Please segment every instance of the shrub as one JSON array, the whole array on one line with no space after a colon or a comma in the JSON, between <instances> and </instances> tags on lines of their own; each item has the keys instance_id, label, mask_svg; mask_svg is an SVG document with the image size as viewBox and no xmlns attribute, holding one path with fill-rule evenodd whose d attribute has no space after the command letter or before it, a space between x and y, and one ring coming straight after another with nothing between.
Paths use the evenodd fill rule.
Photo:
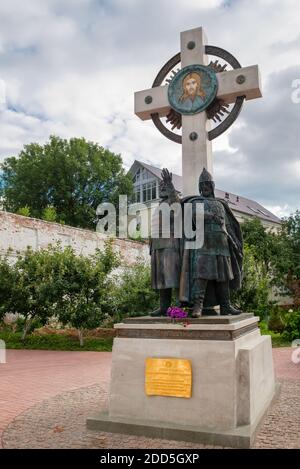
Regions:
<instances>
[{"instance_id":1,"label":"shrub","mask_svg":"<svg viewBox=\"0 0 300 469\"><path fill-rule=\"evenodd\" d=\"M272 304L268 299L270 287L270 281L263 264L256 260L253 249L246 244L244 248L243 275L242 286L240 290L232 294L232 301L237 304L240 309L246 312L253 312L258 315L262 319L266 318L269 310Z\"/></svg>"},{"instance_id":2,"label":"shrub","mask_svg":"<svg viewBox=\"0 0 300 469\"><path fill-rule=\"evenodd\" d=\"M109 276L110 272L119 264L119 258L113 251L112 242L108 241L105 245L103 252L96 251L95 255L89 257L79 256L69 247L62 249L60 245L50 246L46 249L35 251L28 248L23 256L19 256L16 263L11 267L5 259L0 262L0 291L1 295L0 318L7 312L21 315L18 321L18 328L23 327L22 339L25 340L27 333L32 331L36 327L46 324L49 318L56 316L64 323L77 328L81 345L83 344L83 329L98 327L104 317L107 292L111 290Z\"/></svg>"},{"instance_id":3,"label":"shrub","mask_svg":"<svg viewBox=\"0 0 300 469\"><path fill-rule=\"evenodd\" d=\"M281 333L283 332L285 328L285 324L284 317L287 313L281 308L277 305L276 305L274 306L273 306L270 312L268 320L268 326L269 330L276 332Z\"/></svg>"},{"instance_id":4,"label":"shrub","mask_svg":"<svg viewBox=\"0 0 300 469\"><path fill-rule=\"evenodd\" d=\"M26 217L30 217L31 214L30 207L29 208L26 204L26 206L20 208L15 212L19 215L25 216Z\"/></svg>"},{"instance_id":5,"label":"shrub","mask_svg":"<svg viewBox=\"0 0 300 469\"><path fill-rule=\"evenodd\" d=\"M119 277L118 282L110 296L113 312L120 320L123 315L135 316L149 313L158 306L158 293L151 288L151 273L150 266L146 265L140 260L139 260L136 265L123 271L123 272Z\"/></svg>"},{"instance_id":6,"label":"shrub","mask_svg":"<svg viewBox=\"0 0 300 469\"><path fill-rule=\"evenodd\" d=\"M10 285L7 289L6 301L4 303L3 308L8 312L22 315L23 331L22 339L24 340L28 332L34 328L34 321L38 320L44 325L49 317L53 314L55 303L59 297L60 293L58 286L59 285L60 257L62 252L60 246L50 247L46 249L35 251L28 247L23 256L19 255L16 263L10 267Z\"/></svg>"},{"instance_id":7,"label":"shrub","mask_svg":"<svg viewBox=\"0 0 300 469\"><path fill-rule=\"evenodd\" d=\"M283 337L287 340L292 341L295 339L299 339L300 337L300 310L290 312L286 314L284 318L285 328L283 333Z\"/></svg>"},{"instance_id":8,"label":"shrub","mask_svg":"<svg viewBox=\"0 0 300 469\"><path fill-rule=\"evenodd\" d=\"M84 329L90 329L98 327L105 318L107 300L106 299L107 294L112 288L111 281L109 275L113 269L119 265L119 258L115 253L112 247L112 242L108 240L102 253L98 249L95 255L88 257L80 256L76 256L73 250L69 249L64 252L65 273L61 277L61 294L56 306L59 320L64 324L68 324L77 329L81 347L84 343L83 336Z\"/></svg>"},{"instance_id":9,"label":"shrub","mask_svg":"<svg viewBox=\"0 0 300 469\"><path fill-rule=\"evenodd\" d=\"M0 321L4 319L5 314L9 311L8 307L8 303L10 303L13 293L14 274L14 270L12 266L8 263L8 257L0 258Z\"/></svg>"},{"instance_id":10,"label":"shrub","mask_svg":"<svg viewBox=\"0 0 300 469\"><path fill-rule=\"evenodd\" d=\"M55 222L57 219L57 215L55 207L51 206L48 206L43 210L42 215L42 219L49 222Z\"/></svg>"}]
</instances>

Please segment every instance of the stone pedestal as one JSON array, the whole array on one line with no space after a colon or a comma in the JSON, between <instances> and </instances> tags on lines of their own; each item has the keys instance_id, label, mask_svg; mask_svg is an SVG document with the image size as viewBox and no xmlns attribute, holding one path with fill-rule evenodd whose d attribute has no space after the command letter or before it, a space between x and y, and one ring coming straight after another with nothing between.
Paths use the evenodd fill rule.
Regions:
<instances>
[{"instance_id":1,"label":"stone pedestal","mask_svg":"<svg viewBox=\"0 0 300 469\"><path fill-rule=\"evenodd\" d=\"M274 395L275 389L271 342L270 336L261 336L257 326L258 318L250 314L242 314L238 316L211 317L189 320L190 324L185 327L181 324L172 324L168 318L144 318L128 319L123 323L115 325L117 336L114 340L111 378L108 410L88 419L88 428L103 431L144 435L152 437L190 441L237 447L249 447L254 439L256 429ZM148 396L145 391L145 358L178 358L190 360L192 367L192 398Z\"/></svg>"}]
</instances>

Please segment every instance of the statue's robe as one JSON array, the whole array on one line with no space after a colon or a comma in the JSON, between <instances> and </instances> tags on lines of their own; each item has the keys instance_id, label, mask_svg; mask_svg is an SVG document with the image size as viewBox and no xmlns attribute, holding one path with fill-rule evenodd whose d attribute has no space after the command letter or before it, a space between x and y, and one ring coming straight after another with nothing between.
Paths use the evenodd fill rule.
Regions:
<instances>
[{"instance_id":1,"label":"statue's robe","mask_svg":"<svg viewBox=\"0 0 300 469\"><path fill-rule=\"evenodd\" d=\"M150 242L151 268L151 278L152 288L158 290L174 288L179 289L180 276L181 272L181 239L175 237L174 224L178 222L177 217L181 217L181 209L179 213L170 212L170 229L165 232L159 213L159 205L155 210L151 222L151 231L156 233L156 237L151 237Z\"/></svg>"},{"instance_id":2,"label":"statue's robe","mask_svg":"<svg viewBox=\"0 0 300 469\"><path fill-rule=\"evenodd\" d=\"M182 200L183 208L185 203L192 203L192 220L195 228L195 208L198 203L204 204L204 243L202 247L198 249L185 249L185 243L190 240L182 238L182 264L180 282L180 290L179 297L181 302L192 304L195 294L193 290L194 283L194 279L201 278L208 280L204 306L209 307L214 306L219 304L216 291L216 282L220 282L229 281L229 287L233 290L239 289L241 285L242 275L242 262L243 244L240 226L228 205L223 199L211 197L207 198L200 196L191 196ZM223 218L223 227L213 222L207 215L208 212L213 213Z\"/></svg>"}]
</instances>

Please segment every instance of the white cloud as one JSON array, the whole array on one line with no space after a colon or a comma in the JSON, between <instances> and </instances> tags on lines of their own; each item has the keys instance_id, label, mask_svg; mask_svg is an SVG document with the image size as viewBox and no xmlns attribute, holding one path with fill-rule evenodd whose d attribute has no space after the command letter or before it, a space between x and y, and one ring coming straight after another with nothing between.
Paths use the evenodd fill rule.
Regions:
<instances>
[{"instance_id":1,"label":"white cloud","mask_svg":"<svg viewBox=\"0 0 300 469\"><path fill-rule=\"evenodd\" d=\"M0 78L0 112L5 108L6 104L6 86L4 80L1 80Z\"/></svg>"},{"instance_id":2,"label":"white cloud","mask_svg":"<svg viewBox=\"0 0 300 469\"><path fill-rule=\"evenodd\" d=\"M12 0L0 4L0 157L16 154L24 144L34 141L44 142L53 133L66 137L83 136L99 143L122 155L127 168L136 157L159 166L164 165L176 172L180 172L180 146L164 138L150 122L142 122L133 113L133 91L150 87L155 75L164 63L179 50L179 31L204 25L210 43L231 51L244 66L258 63L263 74L264 99L246 103L238 122L213 144L217 186L230 190L237 189L242 195L256 197L272 206L296 208L299 204L299 182L297 170L288 170L289 162L299 161L299 134L296 130L295 120L299 119L300 103L292 111L287 102L291 103L292 81L300 78L294 65L299 55L299 26L300 16L298 0L224 0L173 0L63 0ZM258 184L254 177L258 167L267 173L269 179L277 182L258 189ZM279 174L288 175L291 179L288 204L286 192L280 190ZM274 79L275 85L269 93L269 78L283 72L281 81ZM271 160L264 152L268 149L276 155L276 165L269 164ZM1 87L5 83L5 101ZM285 148L286 156L279 156ZM283 75L289 68L291 73Z\"/></svg>"},{"instance_id":3,"label":"white cloud","mask_svg":"<svg viewBox=\"0 0 300 469\"><path fill-rule=\"evenodd\" d=\"M279 218L282 218L287 217L293 212L293 208L287 204L283 205L285 206L275 206L265 205L265 207Z\"/></svg>"}]
</instances>

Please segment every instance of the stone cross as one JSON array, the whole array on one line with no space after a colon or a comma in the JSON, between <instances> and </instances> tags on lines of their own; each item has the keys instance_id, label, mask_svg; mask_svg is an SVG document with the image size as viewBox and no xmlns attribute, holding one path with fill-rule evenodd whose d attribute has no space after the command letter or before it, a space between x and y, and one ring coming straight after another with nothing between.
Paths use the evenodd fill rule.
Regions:
<instances>
[{"instance_id":1,"label":"stone cross","mask_svg":"<svg viewBox=\"0 0 300 469\"><path fill-rule=\"evenodd\" d=\"M199 112L193 115L182 115L182 160L183 196L198 194L198 178L204 166L212 174L212 142L208 140L207 135L209 124L206 112ZM216 73L218 84L216 97L222 99L227 103L233 103L238 96L245 96L246 100L262 97L261 92L259 72L257 65L235 69ZM151 114L158 113L160 117L166 116L171 109L168 94L169 85L163 85L140 91L135 93L135 114L143 120L151 119ZM199 27L188 31L181 32L181 64L182 68L192 65L208 65L208 58L205 52L206 38L203 29Z\"/></svg>"}]
</instances>

